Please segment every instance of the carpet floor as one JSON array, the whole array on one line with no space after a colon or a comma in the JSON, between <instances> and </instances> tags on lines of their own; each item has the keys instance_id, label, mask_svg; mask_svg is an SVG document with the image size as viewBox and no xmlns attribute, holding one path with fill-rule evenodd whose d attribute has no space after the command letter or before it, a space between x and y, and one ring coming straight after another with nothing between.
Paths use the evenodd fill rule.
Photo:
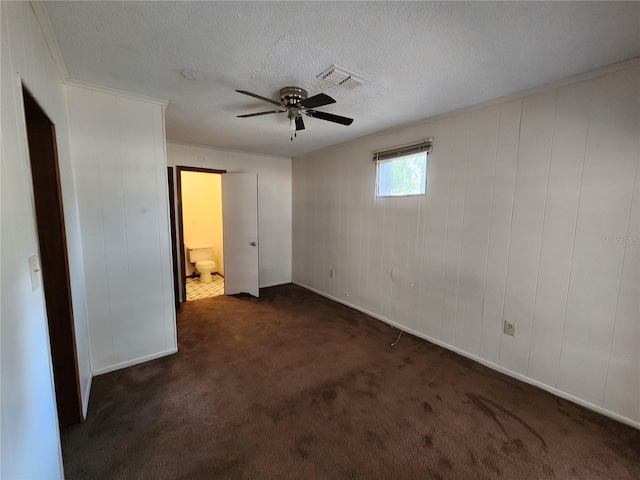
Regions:
<instances>
[{"instance_id":1,"label":"carpet floor","mask_svg":"<svg viewBox=\"0 0 640 480\"><path fill-rule=\"evenodd\" d=\"M217 297L185 303L178 317L178 354L94 378L87 422L62 432L66 479L553 479L640 479L640 432L420 339L404 334L395 347L390 347L399 330L292 284L263 289L259 299L247 296Z\"/></svg>"}]
</instances>

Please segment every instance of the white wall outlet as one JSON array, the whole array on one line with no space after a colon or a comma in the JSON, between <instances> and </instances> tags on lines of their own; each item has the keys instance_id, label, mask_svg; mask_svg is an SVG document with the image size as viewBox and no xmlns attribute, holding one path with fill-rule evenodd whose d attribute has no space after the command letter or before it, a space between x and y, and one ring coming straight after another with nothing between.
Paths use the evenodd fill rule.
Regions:
<instances>
[{"instance_id":1,"label":"white wall outlet","mask_svg":"<svg viewBox=\"0 0 640 480\"><path fill-rule=\"evenodd\" d=\"M511 336L515 336L516 324L516 322L505 319L503 321L503 333Z\"/></svg>"},{"instance_id":2,"label":"white wall outlet","mask_svg":"<svg viewBox=\"0 0 640 480\"><path fill-rule=\"evenodd\" d=\"M28 261L31 280L32 286L32 291L35 291L40 285L40 274L39 276L40 269L37 257L38 256L34 255L29 257Z\"/></svg>"},{"instance_id":3,"label":"white wall outlet","mask_svg":"<svg viewBox=\"0 0 640 480\"><path fill-rule=\"evenodd\" d=\"M335 270L331 269L329 271L329 276L330 278L334 278L334 271Z\"/></svg>"}]
</instances>

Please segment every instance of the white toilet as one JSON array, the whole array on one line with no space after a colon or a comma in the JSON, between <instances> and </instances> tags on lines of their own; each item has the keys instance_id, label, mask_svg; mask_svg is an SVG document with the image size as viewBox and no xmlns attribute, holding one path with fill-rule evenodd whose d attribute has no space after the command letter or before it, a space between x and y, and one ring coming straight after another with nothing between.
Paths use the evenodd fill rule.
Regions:
<instances>
[{"instance_id":1,"label":"white toilet","mask_svg":"<svg viewBox=\"0 0 640 480\"><path fill-rule=\"evenodd\" d=\"M199 245L197 246L187 246L187 250L189 262L195 265L195 270L200 273L200 277L199 281L203 283L212 283L212 273L216 272L216 263L212 260L213 254L212 245Z\"/></svg>"}]
</instances>

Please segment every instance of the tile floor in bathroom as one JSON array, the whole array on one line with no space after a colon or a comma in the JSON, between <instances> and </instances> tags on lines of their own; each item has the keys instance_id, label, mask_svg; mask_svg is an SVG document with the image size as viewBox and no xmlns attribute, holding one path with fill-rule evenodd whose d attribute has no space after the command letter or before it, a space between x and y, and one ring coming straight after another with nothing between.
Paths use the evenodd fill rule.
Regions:
<instances>
[{"instance_id":1,"label":"tile floor in bathroom","mask_svg":"<svg viewBox=\"0 0 640 480\"><path fill-rule=\"evenodd\" d=\"M212 283L201 283L199 279L187 278L186 287L187 301L217 296L224 294L224 278L217 274L212 274Z\"/></svg>"}]
</instances>

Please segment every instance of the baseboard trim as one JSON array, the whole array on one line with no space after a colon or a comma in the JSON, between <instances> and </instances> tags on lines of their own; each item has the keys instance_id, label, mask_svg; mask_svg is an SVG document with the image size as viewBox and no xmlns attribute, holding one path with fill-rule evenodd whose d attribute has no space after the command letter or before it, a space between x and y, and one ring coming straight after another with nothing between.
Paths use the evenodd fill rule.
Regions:
<instances>
[{"instance_id":1,"label":"baseboard trim","mask_svg":"<svg viewBox=\"0 0 640 480\"><path fill-rule=\"evenodd\" d=\"M123 362L93 370L92 374L94 377L100 375L108 373L135 365L143 363L166 356L174 354L178 352L178 348L172 348L167 350Z\"/></svg>"},{"instance_id":2,"label":"baseboard trim","mask_svg":"<svg viewBox=\"0 0 640 480\"><path fill-rule=\"evenodd\" d=\"M280 282L270 283L262 285L259 285L259 288L267 288L292 283L291 281L283 281L285 282Z\"/></svg>"},{"instance_id":3,"label":"baseboard trim","mask_svg":"<svg viewBox=\"0 0 640 480\"><path fill-rule=\"evenodd\" d=\"M359 311L408 333L466 357L475 361L487 367L521 381L539 388L559 397L565 399L615 420L640 430L640 422L634 420L623 416L563 391L540 382L531 378L510 370L446 343L405 326L338 298L297 281L293 281L292 283L324 297Z\"/></svg>"}]
</instances>

